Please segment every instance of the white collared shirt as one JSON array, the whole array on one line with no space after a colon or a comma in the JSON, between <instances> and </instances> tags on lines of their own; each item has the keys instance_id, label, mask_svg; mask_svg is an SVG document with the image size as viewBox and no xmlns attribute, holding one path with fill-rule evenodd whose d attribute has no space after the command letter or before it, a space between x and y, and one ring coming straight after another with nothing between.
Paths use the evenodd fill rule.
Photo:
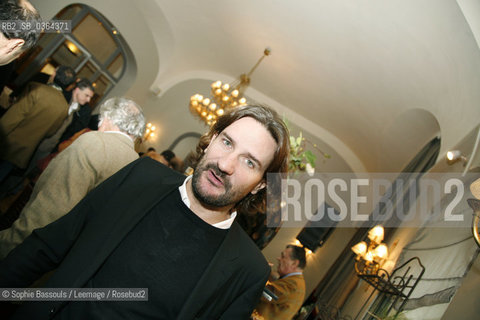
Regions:
<instances>
[{"instance_id":1,"label":"white collared shirt","mask_svg":"<svg viewBox=\"0 0 480 320\"><path fill-rule=\"evenodd\" d=\"M294 272L287 274L279 278L280 279L286 278L292 276L297 275L301 275L304 273L302 272Z\"/></svg>"},{"instance_id":2,"label":"white collared shirt","mask_svg":"<svg viewBox=\"0 0 480 320\"><path fill-rule=\"evenodd\" d=\"M78 102L72 102L69 107L68 114L69 115L70 115L74 112L78 110L79 108L80 107Z\"/></svg>"},{"instance_id":3,"label":"white collared shirt","mask_svg":"<svg viewBox=\"0 0 480 320\"><path fill-rule=\"evenodd\" d=\"M221 229L229 229L231 226L237 214L235 210L234 212L232 212L229 218L223 221L213 224L211 224L212 226ZM180 187L179 185L179 190L182 200L189 209L190 207L190 201L187 194L186 188L186 184L192 177L192 175L188 176L187 176L184 182Z\"/></svg>"}]
</instances>

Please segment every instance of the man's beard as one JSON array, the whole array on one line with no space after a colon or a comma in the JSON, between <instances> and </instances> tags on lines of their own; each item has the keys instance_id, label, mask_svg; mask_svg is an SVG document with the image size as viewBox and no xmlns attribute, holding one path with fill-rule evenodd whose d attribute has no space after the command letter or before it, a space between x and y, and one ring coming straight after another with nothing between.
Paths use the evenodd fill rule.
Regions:
<instances>
[{"instance_id":1,"label":"man's beard","mask_svg":"<svg viewBox=\"0 0 480 320\"><path fill-rule=\"evenodd\" d=\"M203 157L198 164L192 178L192 189L195 197L202 203L207 206L219 208L234 205L244 197L237 191L233 190L229 178L225 173L221 171L215 163L211 163L205 164ZM224 189L224 193L219 195L213 194L207 194L205 190L202 190L200 180L202 173L206 172L211 169L215 174L222 182ZM208 181L205 183L209 183Z\"/></svg>"}]
</instances>

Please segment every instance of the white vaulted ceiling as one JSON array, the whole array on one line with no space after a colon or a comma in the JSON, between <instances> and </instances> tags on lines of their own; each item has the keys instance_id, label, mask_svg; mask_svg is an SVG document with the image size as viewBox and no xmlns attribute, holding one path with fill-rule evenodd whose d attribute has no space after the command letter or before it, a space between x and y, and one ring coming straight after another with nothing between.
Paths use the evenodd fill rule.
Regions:
<instances>
[{"instance_id":1,"label":"white vaulted ceiling","mask_svg":"<svg viewBox=\"0 0 480 320\"><path fill-rule=\"evenodd\" d=\"M324 141L337 151L354 169L371 171L400 170L424 144L436 135L442 137L442 151L450 147L478 123L480 112L480 52L470 23L463 11L467 9L470 21L475 21L480 12L472 12L464 0L463 8L454 0L401 1L302 0L221 1L157 0L139 2L155 39L159 57L159 71L152 87L165 92L176 84L189 79L230 80L249 70L261 55L265 46L272 48L272 55L264 60L254 74L247 95L258 101L267 103L283 112L298 125Z\"/></svg>"}]
</instances>

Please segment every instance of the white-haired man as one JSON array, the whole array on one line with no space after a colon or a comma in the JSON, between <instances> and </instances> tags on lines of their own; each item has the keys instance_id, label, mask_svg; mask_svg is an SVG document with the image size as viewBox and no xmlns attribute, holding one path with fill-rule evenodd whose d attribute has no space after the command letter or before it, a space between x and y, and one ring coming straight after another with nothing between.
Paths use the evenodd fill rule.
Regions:
<instances>
[{"instance_id":1,"label":"white-haired man","mask_svg":"<svg viewBox=\"0 0 480 320\"><path fill-rule=\"evenodd\" d=\"M70 146L58 155L48 166L40 177L35 186L31 197L19 217L10 228L0 232L0 259L6 256L10 251L24 240L34 229L42 227L58 219L70 211L88 192L129 163L138 158L138 154L134 149L134 139L142 136L145 128L145 118L141 109L135 102L124 98L112 98L103 103L100 108L99 130L86 133L82 135Z\"/></svg>"}]
</instances>

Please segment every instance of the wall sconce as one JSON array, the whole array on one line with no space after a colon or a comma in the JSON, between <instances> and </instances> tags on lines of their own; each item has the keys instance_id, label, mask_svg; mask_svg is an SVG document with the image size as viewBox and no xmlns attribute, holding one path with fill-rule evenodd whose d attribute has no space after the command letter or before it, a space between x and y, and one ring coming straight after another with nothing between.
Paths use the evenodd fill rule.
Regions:
<instances>
[{"instance_id":1,"label":"wall sconce","mask_svg":"<svg viewBox=\"0 0 480 320\"><path fill-rule=\"evenodd\" d=\"M155 137L155 133L156 127L151 123L147 123L145 133L143 139L143 141L148 141L146 140L151 139Z\"/></svg>"},{"instance_id":2,"label":"wall sconce","mask_svg":"<svg viewBox=\"0 0 480 320\"><path fill-rule=\"evenodd\" d=\"M460 160L461 161L462 161L464 166L465 166L467 162L467 158L458 150L450 150L452 151L448 151L446 155L447 163L451 165Z\"/></svg>"},{"instance_id":3,"label":"wall sconce","mask_svg":"<svg viewBox=\"0 0 480 320\"><path fill-rule=\"evenodd\" d=\"M302 247L306 250L305 251L307 257L312 255L313 253L313 251L306 247L297 239L296 238L293 244L296 246Z\"/></svg>"},{"instance_id":4,"label":"wall sconce","mask_svg":"<svg viewBox=\"0 0 480 320\"><path fill-rule=\"evenodd\" d=\"M377 225L368 232L368 238L370 241L369 245L365 241L361 241L351 248L356 255L355 269L358 275L376 274L388 256L388 248L386 244L382 242L384 238L384 229L381 225Z\"/></svg>"}]
</instances>

